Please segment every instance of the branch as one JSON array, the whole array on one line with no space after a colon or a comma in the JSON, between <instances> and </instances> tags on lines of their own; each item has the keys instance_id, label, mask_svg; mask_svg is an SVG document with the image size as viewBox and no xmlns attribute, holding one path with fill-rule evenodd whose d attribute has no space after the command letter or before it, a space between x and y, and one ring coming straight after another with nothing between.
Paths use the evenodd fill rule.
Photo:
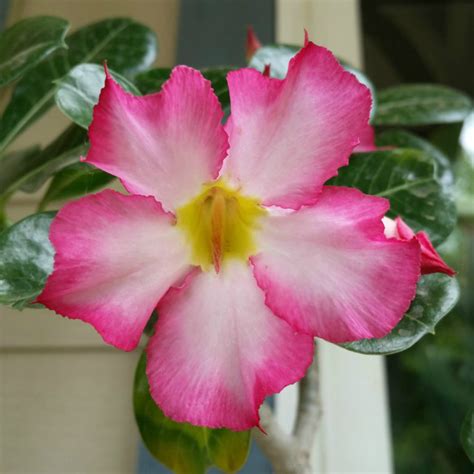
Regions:
<instances>
[{"instance_id":1,"label":"branch","mask_svg":"<svg viewBox=\"0 0 474 474\"><path fill-rule=\"evenodd\" d=\"M275 418L271 409L267 404L263 404L260 410L261 422L261 427L267 434L254 428L253 434L257 443L270 461L274 470L275 474L311 474L310 456L316 433L317 426L320 418L319 376L317 362L315 357L299 387L298 408L294 434L288 435L280 427Z\"/></svg>"},{"instance_id":2,"label":"branch","mask_svg":"<svg viewBox=\"0 0 474 474\"><path fill-rule=\"evenodd\" d=\"M253 436L266 457L270 460L276 474L286 474L292 472L292 460L296 451L295 441L294 437L285 433L281 428L274 416L271 408L265 402L260 409L260 424L265 433L257 428L253 428Z\"/></svg>"},{"instance_id":3,"label":"branch","mask_svg":"<svg viewBox=\"0 0 474 474\"><path fill-rule=\"evenodd\" d=\"M313 445L318 424L321 416L319 382L319 370L317 356L317 346L315 341L315 356L305 376L301 381L299 386L298 409L294 432L295 437L297 438L300 449L305 451L310 452Z\"/></svg>"}]
</instances>

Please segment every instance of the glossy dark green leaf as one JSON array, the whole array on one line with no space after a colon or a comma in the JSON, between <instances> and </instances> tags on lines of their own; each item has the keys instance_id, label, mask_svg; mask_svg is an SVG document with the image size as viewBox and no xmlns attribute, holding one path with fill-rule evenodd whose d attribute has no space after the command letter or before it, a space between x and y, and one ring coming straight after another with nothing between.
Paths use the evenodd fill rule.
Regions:
<instances>
[{"instance_id":1,"label":"glossy dark green leaf","mask_svg":"<svg viewBox=\"0 0 474 474\"><path fill-rule=\"evenodd\" d=\"M442 85L420 84L407 84L386 89L378 92L378 104L374 125L414 126L458 122L463 121L472 109L471 99L463 93Z\"/></svg>"},{"instance_id":2,"label":"glossy dark green leaf","mask_svg":"<svg viewBox=\"0 0 474 474\"><path fill-rule=\"evenodd\" d=\"M23 181L20 188L23 191L29 193L36 192L52 174L69 165L79 161L80 157L86 155L88 149L87 132L82 128L72 123L52 142L41 151L41 156L38 160L38 167L31 170L27 180Z\"/></svg>"},{"instance_id":3,"label":"glossy dark green leaf","mask_svg":"<svg viewBox=\"0 0 474 474\"><path fill-rule=\"evenodd\" d=\"M18 79L37 64L57 49L67 47L64 39L70 24L65 20L60 18L48 16L38 16L24 19L18 22L0 34L0 87L4 86Z\"/></svg>"},{"instance_id":4,"label":"glossy dark green leaf","mask_svg":"<svg viewBox=\"0 0 474 474\"><path fill-rule=\"evenodd\" d=\"M222 67L209 68L205 68L201 70L201 71L206 79L210 80L215 93L224 109L228 108L230 105L230 100L228 87L227 82L227 74L236 68L222 66Z\"/></svg>"},{"instance_id":5,"label":"glossy dark green leaf","mask_svg":"<svg viewBox=\"0 0 474 474\"><path fill-rule=\"evenodd\" d=\"M423 275L418 284L416 296L409 309L401 321L387 336L377 339L366 339L341 345L349 350L365 354L390 354L403 351L412 346L428 333L434 334L436 325L452 310L459 298L459 286L456 279L443 274Z\"/></svg>"},{"instance_id":6,"label":"glossy dark green leaf","mask_svg":"<svg viewBox=\"0 0 474 474\"><path fill-rule=\"evenodd\" d=\"M60 169L74 162L79 161L81 155L87 151L86 136L85 131L75 126L71 126L66 129L58 138L42 151L37 147L33 147L23 151L10 153L5 156L1 162L2 173L0 173L0 198L11 194L19 189L28 192L34 192L42 185L47 178Z\"/></svg>"},{"instance_id":7,"label":"glossy dark green leaf","mask_svg":"<svg viewBox=\"0 0 474 474\"><path fill-rule=\"evenodd\" d=\"M23 176L28 174L30 170L30 166L41 153L39 145L35 145L26 149L13 152L6 155L2 161L2 172L0 175L0 197L4 197L9 195L15 191L21 184L21 180Z\"/></svg>"},{"instance_id":8,"label":"glossy dark green leaf","mask_svg":"<svg viewBox=\"0 0 474 474\"><path fill-rule=\"evenodd\" d=\"M8 304L20 308L32 302L42 290L47 277L53 269L53 248L48 237L49 229L54 213L40 213L28 217L8 228L0 234L0 304Z\"/></svg>"},{"instance_id":9,"label":"glossy dark green leaf","mask_svg":"<svg viewBox=\"0 0 474 474\"><path fill-rule=\"evenodd\" d=\"M143 441L153 456L177 474L204 474L209 466L215 465L225 472L237 472L246 461L250 442L250 431L240 432L234 432L223 429L212 429L194 426L187 423L177 423L166 417L155 403L151 397L145 372L146 362L146 356L144 352L136 369L133 398L135 415Z\"/></svg>"},{"instance_id":10,"label":"glossy dark green leaf","mask_svg":"<svg viewBox=\"0 0 474 474\"><path fill-rule=\"evenodd\" d=\"M68 166L57 173L52 180L48 188L39 205L39 210L44 210L48 205L52 203L82 196L96 191L104 187L116 178L115 177L89 165L81 162Z\"/></svg>"},{"instance_id":11,"label":"glossy dark green leaf","mask_svg":"<svg viewBox=\"0 0 474 474\"><path fill-rule=\"evenodd\" d=\"M399 129L395 129L393 130L388 130L376 136L376 145L382 147L387 146L391 146L403 148L410 148L422 150L432 157L437 165L437 175L443 185L450 186L454 183L454 177L452 167L448 157L440 150L430 142L408 131Z\"/></svg>"},{"instance_id":12,"label":"glossy dark green leaf","mask_svg":"<svg viewBox=\"0 0 474 474\"><path fill-rule=\"evenodd\" d=\"M472 463L474 463L474 409L470 409L464 420L461 430L461 442L466 453Z\"/></svg>"},{"instance_id":13,"label":"glossy dark green leaf","mask_svg":"<svg viewBox=\"0 0 474 474\"><path fill-rule=\"evenodd\" d=\"M436 175L437 171L436 164L431 157L421 150L407 149L396 149L367 153L360 153L353 155L348 166L341 168L338 176L332 179L328 184L343 186L355 187L366 193L388 198L390 202L389 216L394 217L400 215L415 231L426 230L435 246L447 238L452 231L456 222L456 211L453 197L450 191L440 183Z\"/></svg>"},{"instance_id":14,"label":"glossy dark green leaf","mask_svg":"<svg viewBox=\"0 0 474 474\"><path fill-rule=\"evenodd\" d=\"M104 85L105 79L105 72L103 66L95 64L81 64L72 69L66 76L56 81L57 89L55 95L56 106L69 118L78 125L87 129L92 119L93 108L98 101L100 92ZM127 79L111 70L109 70L110 74L126 91L136 95L140 95L139 90Z\"/></svg>"},{"instance_id":15,"label":"glossy dark green leaf","mask_svg":"<svg viewBox=\"0 0 474 474\"><path fill-rule=\"evenodd\" d=\"M226 76L234 68L228 67L218 67L214 68L204 68L200 70L206 79L210 80L213 88L223 108L228 107L230 102ZM171 68L157 68L141 73L135 78L134 82L140 91L144 94L149 94L159 91L164 83L169 77L171 73Z\"/></svg>"},{"instance_id":16,"label":"glossy dark green leaf","mask_svg":"<svg viewBox=\"0 0 474 474\"><path fill-rule=\"evenodd\" d=\"M455 164L455 170L456 177L455 192L457 211L460 218L468 219L472 222L474 222L474 159L466 152L462 152Z\"/></svg>"},{"instance_id":17,"label":"glossy dark green leaf","mask_svg":"<svg viewBox=\"0 0 474 474\"><path fill-rule=\"evenodd\" d=\"M149 94L160 91L163 84L169 79L172 69L173 68L164 67L162 68L155 68L141 73L136 76L134 81L139 90L144 94Z\"/></svg>"},{"instance_id":18,"label":"glossy dark green leaf","mask_svg":"<svg viewBox=\"0 0 474 474\"><path fill-rule=\"evenodd\" d=\"M252 57L248 65L263 73L265 66L270 66L270 76L275 78L282 79L286 77L290 61L301 48L299 46L291 45L276 44L274 45L265 45L258 49ZM375 115L376 103L375 87L365 74L361 71L342 60L339 60L342 66L349 72L355 75L359 82L367 86L371 92L373 102L371 110L371 118Z\"/></svg>"},{"instance_id":19,"label":"glossy dark green leaf","mask_svg":"<svg viewBox=\"0 0 474 474\"><path fill-rule=\"evenodd\" d=\"M17 85L1 120L0 127L0 153L11 143L13 139L52 105L56 88L54 81L64 76L75 66L81 63L96 63L101 64L106 60L112 70L129 77L149 67L155 59L156 51L156 39L154 33L146 27L130 19L117 18L103 21L84 27L66 38L68 49L57 51L29 72Z\"/></svg>"}]
</instances>

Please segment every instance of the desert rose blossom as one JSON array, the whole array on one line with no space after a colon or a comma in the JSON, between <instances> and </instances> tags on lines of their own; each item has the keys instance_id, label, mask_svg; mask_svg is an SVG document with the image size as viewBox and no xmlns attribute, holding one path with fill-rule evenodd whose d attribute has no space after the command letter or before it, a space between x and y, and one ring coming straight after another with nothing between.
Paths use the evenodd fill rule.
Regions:
<instances>
[{"instance_id":1,"label":"desert rose blossom","mask_svg":"<svg viewBox=\"0 0 474 474\"><path fill-rule=\"evenodd\" d=\"M259 424L258 410L265 397L302 378L313 357L313 338L317 336L336 343L387 335L400 320L413 299L420 270L420 249L417 241L386 238L382 218L390 207L387 199L366 195L355 189L323 185L347 160L367 126L371 104L369 90L341 67L330 51L308 42L291 61L285 80L269 78L250 68L228 73L232 113L224 128L221 123L223 112L210 85L197 70L182 66L176 67L160 93L139 97L124 92L108 73L89 131L91 147L85 161L120 178L129 195L107 190L67 204L59 212L51 225L50 238L56 251L54 268L38 301L65 316L92 324L106 342L126 351L134 349L155 306L160 314L147 347L147 374L153 398L169 418L198 425L244 430Z\"/></svg>"},{"instance_id":2,"label":"desert rose blossom","mask_svg":"<svg viewBox=\"0 0 474 474\"><path fill-rule=\"evenodd\" d=\"M383 219L386 237L390 238L394 238L405 241L414 239L419 243L421 254L421 274L444 273L450 276L454 276L457 273L445 263L432 244L426 232L422 231L416 233L399 217L395 218L395 220L385 216Z\"/></svg>"}]
</instances>

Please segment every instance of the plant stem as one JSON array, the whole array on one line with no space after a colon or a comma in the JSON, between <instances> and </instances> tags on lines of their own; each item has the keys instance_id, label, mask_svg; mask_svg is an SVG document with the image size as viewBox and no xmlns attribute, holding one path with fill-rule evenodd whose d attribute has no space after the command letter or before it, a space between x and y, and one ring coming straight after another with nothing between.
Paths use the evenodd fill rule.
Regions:
<instances>
[{"instance_id":1,"label":"plant stem","mask_svg":"<svg viewBox=\"0 0 474 474\"><path fill-rule=\"evenodd\" d=\"M253 432L254 438L271 463L275 474L313 474L314 472L311 468L310 457L321 412L319 390L319 374L316 357L315 357L305 376L300 382L296 422L292 434L285 433L278 424L271 409L267 404L263 404L260 411L261 421L261 427L267 434L257 429Z\"/></svg>"}]
</instances>

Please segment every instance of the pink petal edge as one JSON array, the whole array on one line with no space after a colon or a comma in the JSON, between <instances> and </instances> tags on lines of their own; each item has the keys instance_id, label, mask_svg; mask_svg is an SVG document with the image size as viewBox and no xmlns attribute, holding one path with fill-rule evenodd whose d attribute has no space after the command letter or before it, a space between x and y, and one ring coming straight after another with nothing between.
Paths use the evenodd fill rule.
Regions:
<instances>
[{"instance_id":1,"label":"pink petal edge","mask_svg":"<svg viewBox=\"0 0 474 474\"><path fill-rule=\"evenodd\" d=\"M188 250L179 232L172 224L175 217L164 212L161 206L153 197L127 196L111 190L107 190L91 195L65 205L53 220L50 231L50 239L55 249L54 269L37 301L59 314L72 319L79 319L92 325L106 342L126 351L132 350L137 346L144 328L153 310L161 297L171 285L179 281L190 271Z\"/></svg>"}]
</instances>

